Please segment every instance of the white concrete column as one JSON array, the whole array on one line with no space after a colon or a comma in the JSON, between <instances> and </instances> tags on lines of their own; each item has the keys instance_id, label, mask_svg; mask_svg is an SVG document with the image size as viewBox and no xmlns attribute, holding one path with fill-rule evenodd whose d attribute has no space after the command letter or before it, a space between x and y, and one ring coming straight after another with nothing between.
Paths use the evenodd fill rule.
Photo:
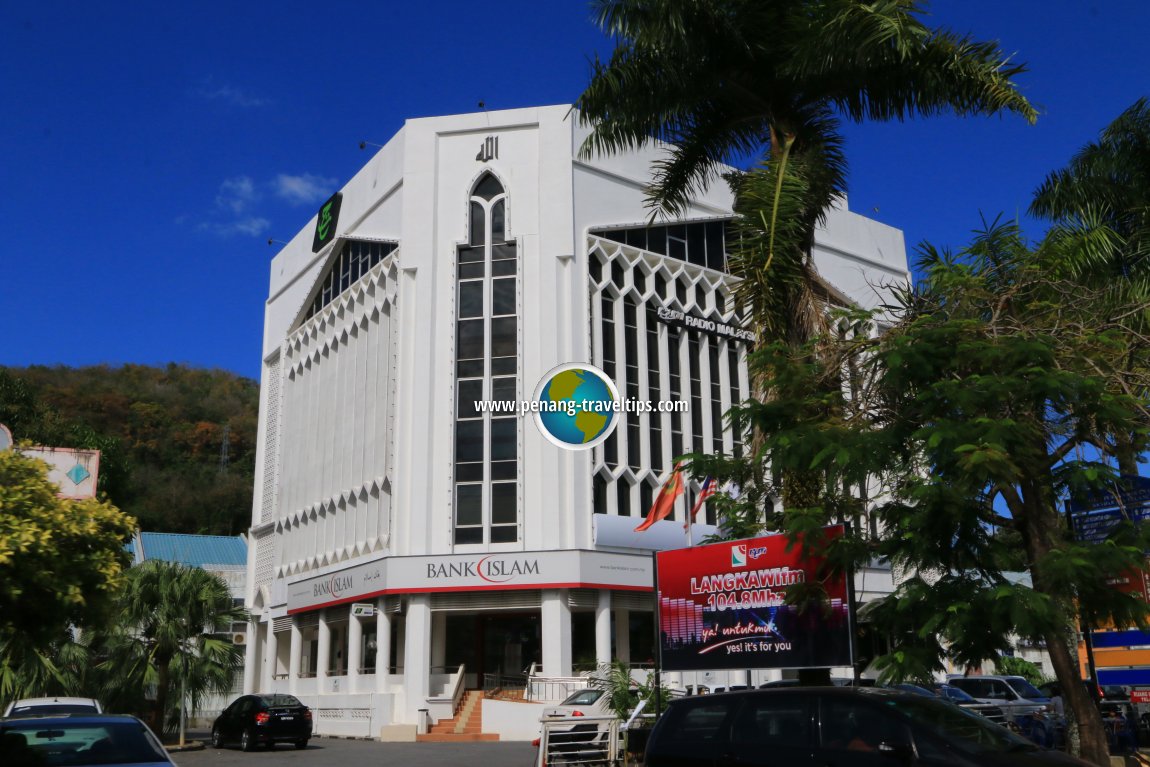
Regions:
<instances>
[{"instance_id":1,"label":"white concrete column","mask_svg":"<svg viewBox=\"0 0 1150 767\"><path fill-rule=\"evenodd\" d=\"M257 691L258 677L259 670L258 665L260 638L260 625L258 620L253 619L248 621L247 627L243 679L243 689L245 694L250 694Z\"/></svg>"},{"instance_id":2,"label":"white concrete column","mask_svg":"<svg viewBox=\"0 0 1150 767\"><path fill-rule=\"evenodd\" d=\"M298 616L292 616L290 635L289 668L289 692L293 694L297 693L300 670L302 659L302 630L299 624Z\"/></svg>"},{"instance_id":3,"label":"white concrete column","mask_svg":"<svg viewBox=\"0 0 1150 767\"><path fill-rule=\"evenodd\" d=\"M326 619L326 610L322 609L319 611L318 634L318 643L316 665L317 692L321 694L326 692L326 684L331 651L331 631Z\"/></svg>"},{"instance_id":4,"label":"white concrete column","mask_svg":"<svg viewBox=\"0 0 1150 767\"><path fill-rule=\"evenodd\" d=\"M413 594L408 597L407 612L405 618L405 635L404 684L405 700L403 710L400 715L405 723L418 723L418 709L428 708L427 699L429 695L431 614L429 594Z\"/></svg>"},{"instance_id":5,"label":"white concrete column","mask_svg":"<svg viewBox=\"0 0 1150 767\"><path fill-rule=\"evenodd\" d=\"M543 590L541 610L542 654L543 673L548 676L572 676L572 646L571 615L568 603L568 593L566 589Z\"/></svg>"},{"instance_id":6,"label":"white concrete column","mask_svg":"<svg viewBox=\"0 0 1150 767\"><path fill-rule=\"evenodd\" d=\"M629 650L630 644L629 617L629 611L626 609L617 609L615 612L615 655L617 660L625 664L629 664L631 659Z\"/></svg>"},{"instance_id":7,"label":"white concrete column","mask_svg":"<svg viewBox=\"0 0 1150 767\"><path fill-rule=\"evenodd\" d=\"M277 680L275 678L277 672L278 656L278 642L274 627L274 621L270 618L267 625L267 640L265 644L265 654L263 666L263 679L260 690L264 692L276 691Z\"/></svg>"},{"instance_id":8,"label":"white concrete column","mask_svg":"<svg viewBox=\"0 0 1150 767\"><path fill-rule=\"evenodd\" d=\"M358 692L358 686L360 674L360 666L362 666L362 624L360 618L353 615L349 615L348 632L347 670L348 680L348 691L352 693ZM348 606L349 613L352 607Z\"/></svg>"},{"instance_id":9,"label":"white concrete column","mask_svg":"<svg viewBox=\"0 0 1150 767\"><path fill-rule=\"evenodd\" d=\"M600 589L595 614L595 635L596 663L601 666L610 663L612 659L611 646L612 642L611 623L611 612L612 592L607 589Z\"/></svg>"},{"instance_id":10,"label":"white concrete column","mask_svg":"<svg viewBox=\"0 0 1150 767\"><path fill-rule=\"evenodd\" d=\"M385 694L389 689L389 665L391 653L391 616L384 611L386 599L381 597L377 602L376 625L376 640L377 644L375 664L376 668L376 692Z\"/></svg>"},{"instance_id":11,"label":"white concrete column","mask_svg":"<svg viewBox=\"0 0 1150 767\"><path fill-rule=\"evenodd\" d=\"M436 611L432 613L431 634L431 667L438 673L446 671L445 667L446 649L446 613L442 611Z\"/></svg>"}]
</instances>

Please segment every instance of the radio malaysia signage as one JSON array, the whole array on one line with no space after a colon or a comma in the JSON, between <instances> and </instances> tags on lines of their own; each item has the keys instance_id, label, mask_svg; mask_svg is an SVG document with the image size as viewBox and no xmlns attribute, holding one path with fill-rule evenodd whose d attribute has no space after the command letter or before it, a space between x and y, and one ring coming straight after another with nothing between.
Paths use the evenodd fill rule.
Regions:
<instances>
[{"instance_id":1,"label":"radio malaysia signage","mask_svg":"<svg viewBox=\"0 0 1150 767\"><path fill-rule=\"evenodd\" d=\"M699 330L717 336L750 342L754 342L754 335L752 331L712 320L693 316L680 311L659 306L656 311L657 318L666 324L691 330Z\"/></svg>"},{"instance_id":2,"label":"radio malaysia signage","mask_svg":"<svg viewBox=\"0 0 1150 767\"><path fill-rule=\"evenodd\" d=\"M852 665L851 623L846 575L825 573L825 559L815 556L803 557L801 542L790 543L783 534L656 553L661 665L671 671L723 669L836 667ZM818 584L826 597L804 605L787 604L788 589L801 584ZM824 529L826 541L843 536L842 525Z\"/></svg>"}]
</instances>

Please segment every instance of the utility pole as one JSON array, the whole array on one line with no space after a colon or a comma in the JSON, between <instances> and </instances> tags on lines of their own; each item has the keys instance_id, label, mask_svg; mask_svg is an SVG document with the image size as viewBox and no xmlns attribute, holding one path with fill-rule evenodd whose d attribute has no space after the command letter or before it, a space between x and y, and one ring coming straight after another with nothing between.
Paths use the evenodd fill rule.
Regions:
<instances>
[{"instance_id":1,"label":"utility pole","mask_svg":"<svg viewBox=\"0 0 1150 767\"><path fill-rule=\"evenodd\" d=\"M225 475L228 471L230 443L230 424L225 424L223 428L218 472Z\"/></svg>"}]
</instances>

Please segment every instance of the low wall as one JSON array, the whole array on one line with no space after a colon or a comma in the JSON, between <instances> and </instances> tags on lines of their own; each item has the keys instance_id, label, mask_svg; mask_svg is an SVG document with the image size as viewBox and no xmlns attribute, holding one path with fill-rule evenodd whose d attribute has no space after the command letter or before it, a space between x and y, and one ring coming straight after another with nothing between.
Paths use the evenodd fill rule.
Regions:
<instances>
[{"instance_id":1,"label":"low wall","mask_svg":"<svg viewBox=\"0 0 1150 767\"><path fill-rule=\"evenodd\" d=\"M500 740L515 741L530 741L540 736L541 730L540 720L548 704L519 702L486 699L482 700L482 723L484 733L499 733Z\"/></svg>"},{"instance_id":2,"label":"low wall","mask_svg":"<svg viewBox=\"0 0 1150 767\"><path fill-rule=\"evenodd\" d=\"M368 694L328 694L320 696L310 695L299 695L300 699L313 710L313 734L320 735L350 737L379 738L381 727L391 723L393 711L393 695L389 693L382 694L372 693Z\"/></svg>"}]
</instances>

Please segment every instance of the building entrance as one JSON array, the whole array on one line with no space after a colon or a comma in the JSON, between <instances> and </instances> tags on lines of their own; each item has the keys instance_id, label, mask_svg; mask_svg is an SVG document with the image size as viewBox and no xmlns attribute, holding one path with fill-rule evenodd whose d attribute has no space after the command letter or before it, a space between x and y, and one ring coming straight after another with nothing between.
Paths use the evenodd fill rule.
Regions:
<instances>
[{"instance_id":1,"label":"building entrance","mask_svg":"<svg viewBox=\"0 0 1150 767\"><path fill-rule=\"evenodd\" d=\"M451 614L446 617L446 632L445 663L450 668L465 663L469 676L474 673L476 686L482 688L487 683L496 684L498 678L523 677L531 663L541 663L541 635L540 616L538 612L508 612L510 613Z\"/></svg>"}]
</instances>

